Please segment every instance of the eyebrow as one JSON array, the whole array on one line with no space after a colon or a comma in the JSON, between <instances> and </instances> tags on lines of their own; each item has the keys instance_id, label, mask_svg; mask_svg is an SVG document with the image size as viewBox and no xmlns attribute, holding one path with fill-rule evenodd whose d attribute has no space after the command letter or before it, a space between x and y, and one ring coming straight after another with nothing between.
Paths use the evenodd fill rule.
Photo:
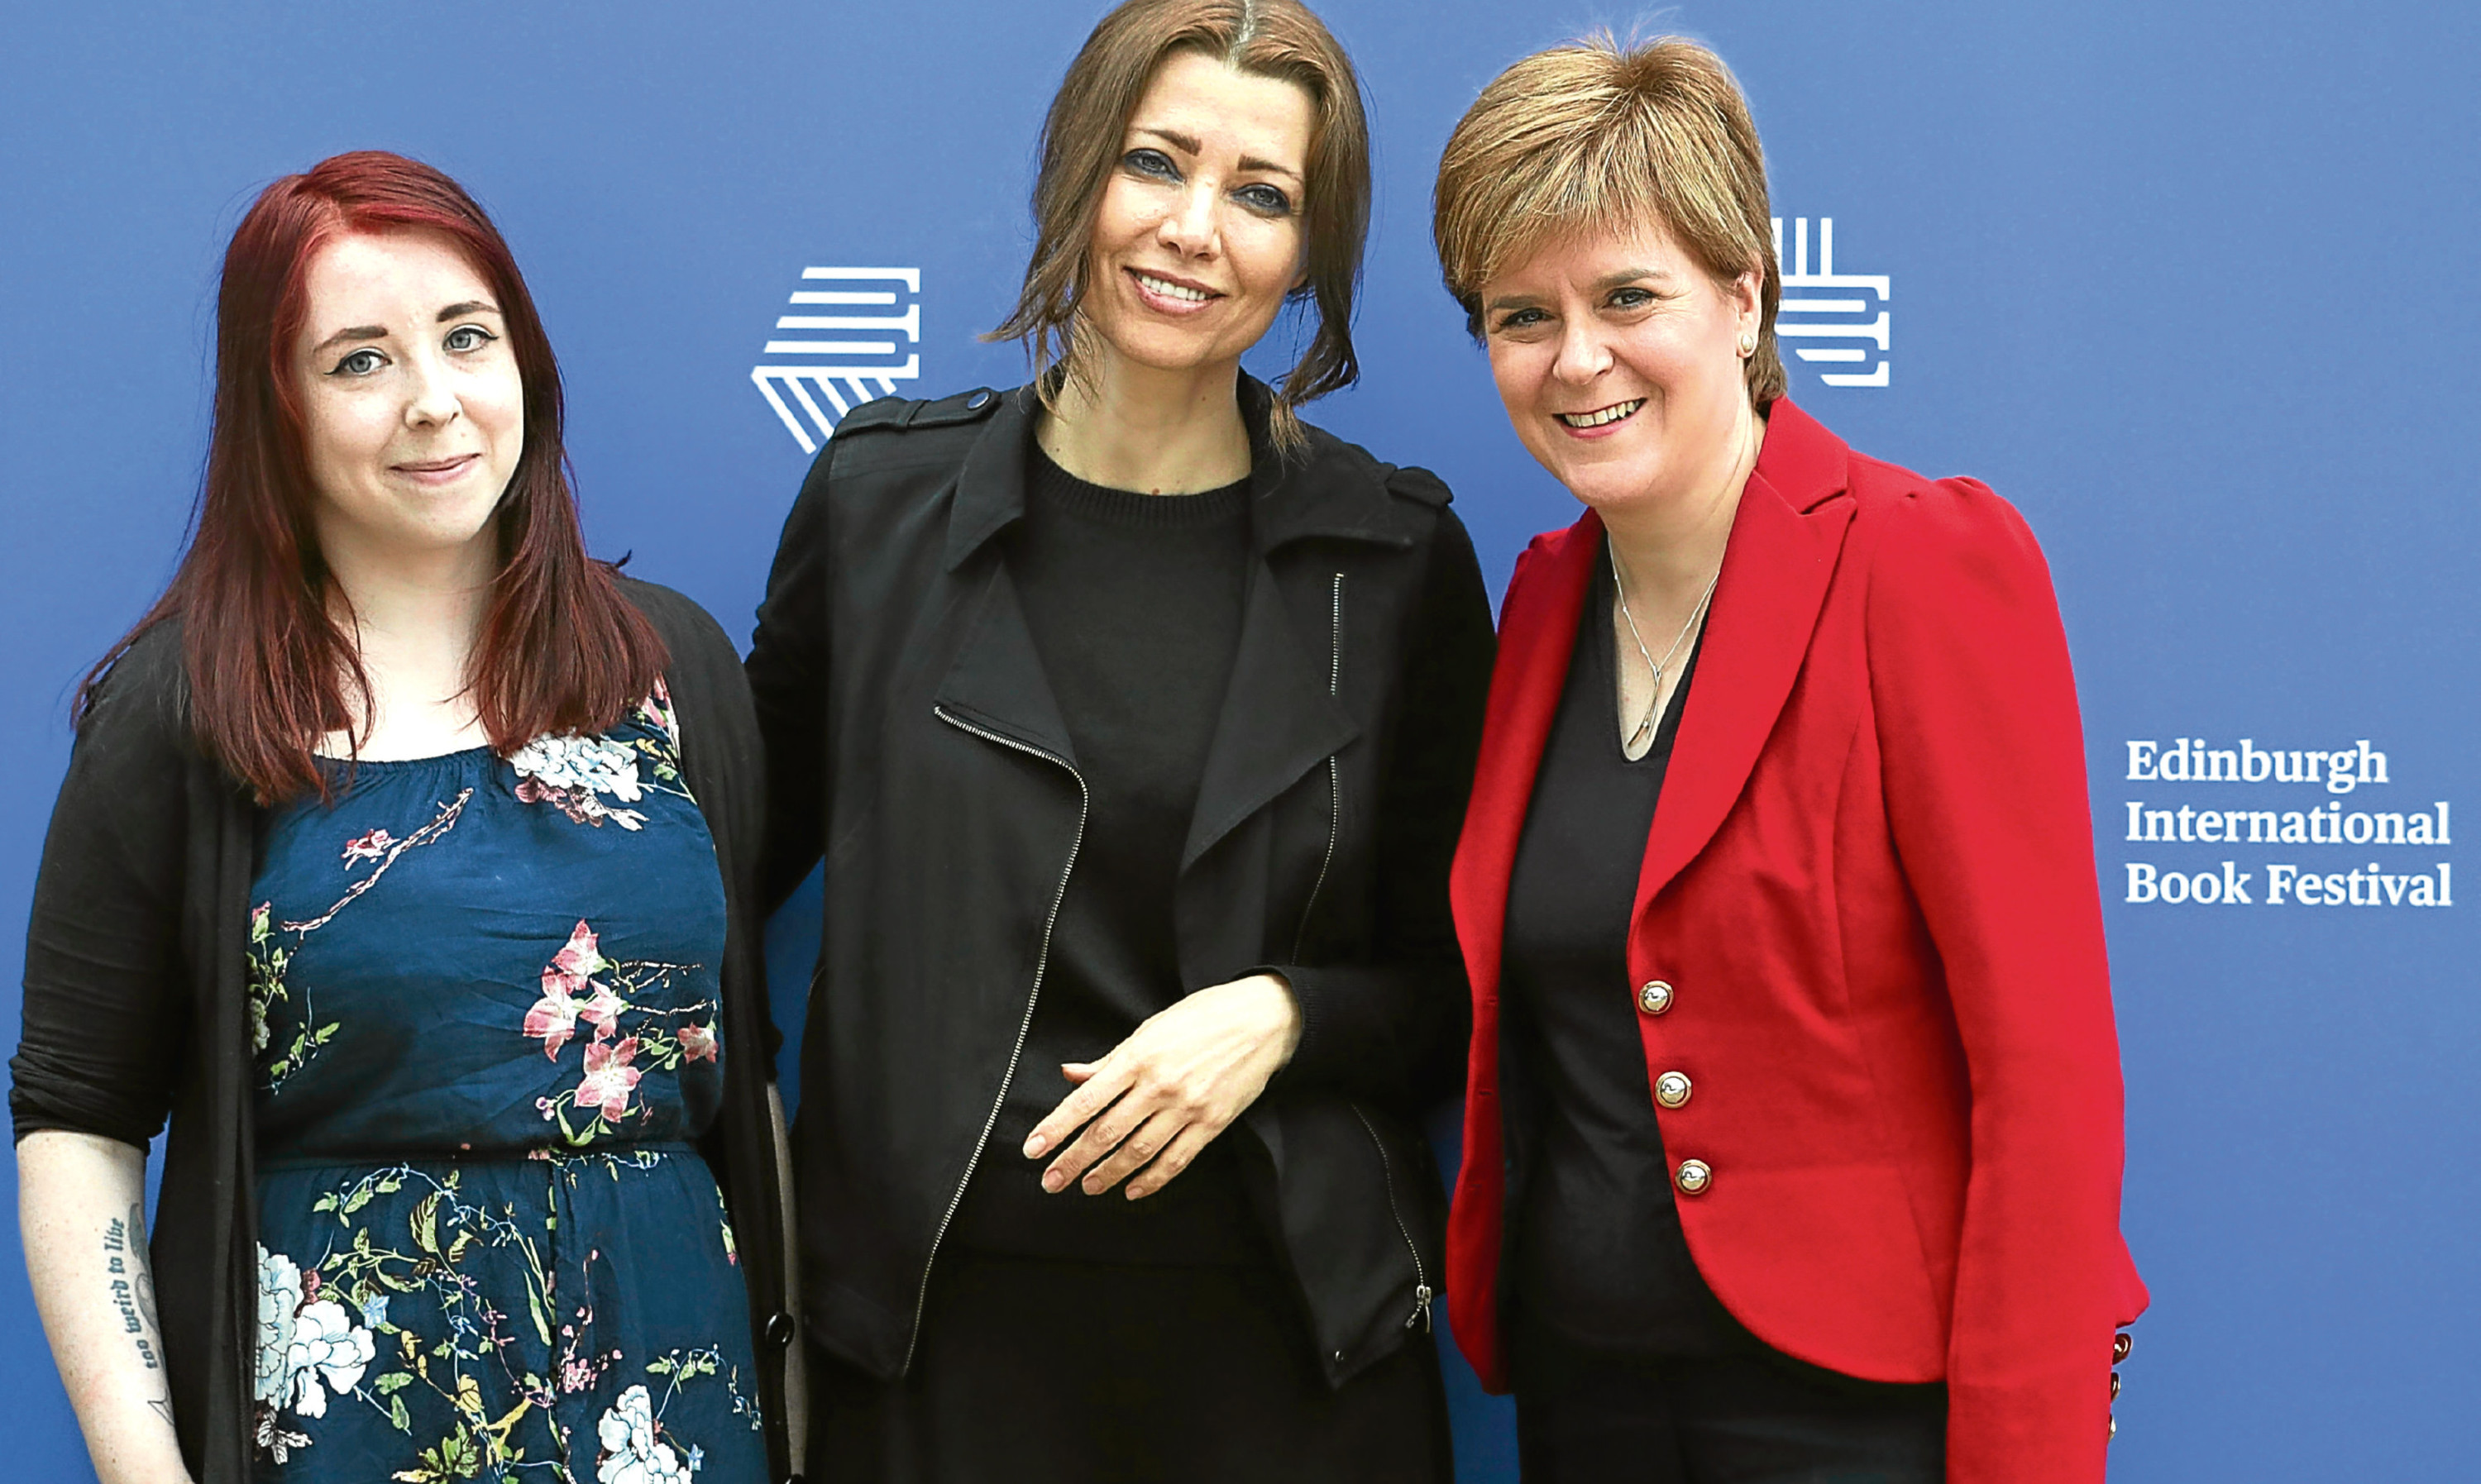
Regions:
<instances>
[{"instance_id":1,"label":"eyebrow","mask_svg":"<svg viewBox=\"0 0 2481 1484\"><path fill-rule=\"evenodd\" d=\"M340 329L316 346L311 353L319 354L339 344L355 341L383 340L389 337L385 326L360 325ZM485 300L468 300L449 305L439 310L434 323L445 324L452 320L477 313L500 314L498 307Z\"/></svg>"},{"instance_id":2,"label":"eyebrow","mask_svg":"<svg viewBox=\"0 0 2481 1484\"><path fill-rule=\"evenodd\" d=\"M1666 270L1654 267L1632 267L1622 269L1597 279L1593 286L1597 292L1604 292L1641 279L1668 280L1671 275Z\"/></svg>"},{"instance_id":3,"label":"eyebrow","mask_svg":"<svg viewBox=\"0 0 2481 1484\"><path fill-rule=\"evenodd\" d=\"M1141 125L1136 127L1136 132L1156 137L1191 155L1202 154L1202 144L1196 138L1168 130ZM1304 179L1299 172L1283 165L1253 156L1242 155L1238 162L1241 170L1280 174L1296 181Z\"/></svg>"},{"instance_id":4,"label":"eyebrow","mask_svg":"<svg viewBox=\"0 0 2481 1484\"><path fill-rule=\"evenodd\" d=\"M364 325L341 329L332 334L313 348L312 354L317 355L339 344L352 341L376 340L386 340L388 332L383 326Z\"/></svg>"},{"instance_id":5,"label":"eyebrow","mask_svg":"<svg viewBox=\"0 0 2481 1484\"><path fill-rule=\"evenodd\" d=\"M1622 269L1598 278L1591 287L1598 294L1641 279L1668 279L1671 275L1662 269L1647 267ZM1539 297L1530 295L1509 295L1491 299L1484 307L1487 311L1528 306L1539 303Z\"/></svg>"}]
</instances>

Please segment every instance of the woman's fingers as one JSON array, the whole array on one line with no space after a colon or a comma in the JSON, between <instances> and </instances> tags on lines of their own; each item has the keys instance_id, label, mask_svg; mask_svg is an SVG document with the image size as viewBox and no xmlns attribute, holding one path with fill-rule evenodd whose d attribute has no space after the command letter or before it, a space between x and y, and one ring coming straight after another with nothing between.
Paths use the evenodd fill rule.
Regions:
<instances>
[{"instance_id":1,"label":"woman's fingers","mask_svg":"<svg viewBox=\"0 0 2481 1484\"><path fill-rule=\"evenodd\" d=\"M1132 1094L1124 1097L1090 1122L1058 1154L1043 1173L1042 1184L1046 1191L1058 1192L1079 1182L1094 1166L1107 1159L1162 1108L1157 1102ZM1158 1149L1168 1136L1167 1130L1153 1141Z\"/></svg>"},{"instance_id":2,"label":"woman's fingers","mask_svg":"<svg viewBox=\"0 0 2481 1484\"><path fill-rule=\"evenodd\" d=\"M1220 1132L1220 1128L1211 1128L1203 1121L1194 1121L1182 1128L1161 1154L1130 1180L1125 1189L1126 1199L1136 1200L1158 1192L1184 1171Z\"/></svg>"},{"instance_id":3,"label":"woman's fingers","mask_svg":"<svg viewBox=\"0 0 2481 1484\"><path fill-rule=\"evenodd\" d=\"M1116 1145L1103 1160L1084 1175L1080 1187L1088 1195L1101 1195L1128 1176L1145 1166L1173 1142L1176 1135L1184 1133L1188 1119L1170 1108L1157 1109Z\"/></svg>"},{"instance_id":4,"label":"woman's fingers","mask_svg":"<svg viewBox=\"0 0 2481 1484\"><path fill-rule=\"evenodd\" d=\"M1100 1064L1062 1063L1062 1076L1079 1085L1034 1127L1021 1151L1028 1159L1040 1159L1068 1138L1115 1101L1127 1089L1129 1078L1114 1062L1114 1057L1107 1056Z\"/></svg>"},{"instance_id":5,"label":"woman's fingers","mask_svg":"<svg viewBox=\"0 0 2481 1484\"><path fill-rule=\"evenodd\" d=\"M1130 1090L1093 1114L1058 1154L1043 1173L1042 1184L1046 1191L1058 1192L1075 1184L1089 1168L1106 1158L1157 1110L1159 1102ZM1108 1066L1060 1105L1038 1128L1061 1121L1066 1125L1058 1137L1075 1129L1076 1105L1098 1086L1108 1082L1123 1085L1131 1079Z\"/></svg>"}]
</instances>

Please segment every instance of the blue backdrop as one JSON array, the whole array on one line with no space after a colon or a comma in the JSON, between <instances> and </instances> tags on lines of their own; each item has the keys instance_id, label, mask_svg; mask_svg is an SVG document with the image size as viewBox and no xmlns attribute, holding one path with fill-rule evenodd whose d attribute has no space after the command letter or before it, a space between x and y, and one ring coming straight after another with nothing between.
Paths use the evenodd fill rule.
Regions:
<instances>
[{"instance_id":1,"label":"blue backdrop","mask_svg":"<svg viewBox=\"0 0 2481 1484\"><path fill-rule=\"evenodd\" d=\"M1785 0L1766 5L1329 1L1322 9L1366 73L1380 185L1358 337L1367 379L1316 415L1390 460L1429 464L1451 483L1496 584L1528 535L1575 510L1516 445L1428 254L1427 190L1441 142L1465 102L1508 60L1602 23L1702 36L1739 70L1767 143L1792 290L1793 396L1864 450L1934 473L1976 473L2023 508L2050 552L2080 676L2129 1093L2127 1231L2156 1297L2128 1371L2113 1468L2123 1481L2470 1478L2481 1471L2473 1220L2481 1210L2473 909L2453 900L2452 810L2474 776L2475 491L2465 404L2481 298L2427 272L2468 261L2481 222L2481 13L2459 7L2222 1L2036 7ZM214 276L222 242L260 185L339 149L382 145L445 167L493 209L527 269L567 372L575 456L592 547L697 597L744 637L779 521L836 398L1019 380L1017 352L973 338L1004 314L1025 252L1032 139L1052 88L1102 4L728 5L130 6L11 1L0 21L0 942L16 954L44 821L66 753L68 687L168 577L202 462ZM0 1284L0 1367L16 1477L90 1477L23 1283ZM1458 1422L1465 1478L1512 1477L1503 1416L1465 1385Z\"/></svg>"}]
</instances>

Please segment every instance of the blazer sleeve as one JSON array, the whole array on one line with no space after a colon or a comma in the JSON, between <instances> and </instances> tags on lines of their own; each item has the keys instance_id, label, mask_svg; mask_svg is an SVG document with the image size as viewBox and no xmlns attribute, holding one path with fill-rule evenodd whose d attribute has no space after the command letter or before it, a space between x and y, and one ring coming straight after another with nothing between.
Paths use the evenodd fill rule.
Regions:
<instances>
[{"instance_id":1,"label":"blazer sleeve","mask_svg":"<svg viewBox=\"0 0 2481 1484\"><path fill-rule=\"evenodd\" d=\"M770 913L794 891L823 853L829 761L827 756L829 510L830 472L839 444L831 439L813 463L779 538L745 667L766 760L770 790L758 877L760 912Z\"/></svg>"},{"instance_id":2,"label":"blazer sleeve","mask_svg":"<svg viewBox=\"0 0 2481 1484\"><path fill-rule=\"evenodd\" d=\"M11 1105L16 1139L39 1131L61 1130L107 1136L144 1149L163 1127L172 1102L191 1016L180 932L184 901L188 780L197 761L186 744L178 694L160 673L178 661L178 645L158 633L122 657L79 730L46 835L28 928L20 1041L12 1064Z\"/></svg>"},{"instance_id":3,"label":"blazer sleeve","mask_svg":"<svg viewBox=\"0 0 2481 1484\"><path fill-rule=\"evenodd\" d=\"M1376 920L1370 959L1351 963L1270 966L1290 980L1303 1016L1300 1040L1282 1077L1285 1084L1399 1090L1420 1103L1453 1094L1460 1082L1471 1003L1449 903L1449 875L1472 786L1495 646L1488 597L1469 535L1451 510L1443 509L1403 657L1404 700L1391 742L1374 830ZM1431 480L1425 472L1407 469L1391 478Z\"/></svg>"},{"instance_id":4,"label":"blazer sleeve","mask_svg":"<svg viewBox=\"0 0 2481 1484\"><path fill-rule=\"evenodd\" d=\"M2046 563L2031 533L2014 508L1976 482L1953 479L1889 502L1868 595L1868 660L1890 831L1938 955L1970 1075L1972 1163L1965 1202L1947 1366L1949 1480L2097 1484L2103 1477L2112 1336L2133 1279L2118 1229L2123 1156L2123 1093L2095 865L2080 724L2069 655Z\"/></svg>"}]
</instances>

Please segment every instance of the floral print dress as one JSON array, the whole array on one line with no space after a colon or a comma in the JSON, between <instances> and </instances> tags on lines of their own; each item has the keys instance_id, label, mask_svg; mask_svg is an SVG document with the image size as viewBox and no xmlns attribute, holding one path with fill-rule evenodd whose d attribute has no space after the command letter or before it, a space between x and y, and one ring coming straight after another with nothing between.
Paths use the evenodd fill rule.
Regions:
<instances>
[{"instance_id":1,"label":"floral print dress","mask_svg":"<svg viewBox=\"0 0 2481 1484\"><path fill-rule=\"evenodd\" d=\"M765 1477L745 1294L717 1181L691 1143L715 1120L722 1092L719 979L726 910L713 843L679 768L677 723L661 689L606 736L540 738L508 760L484 747L425 760L338 766L334 802L300 801L271 820L249 928L259 1203L259 1295L254 1399L258 1477L272 1482L504 1480L567 1484L680 1484Z\"/></svg>"}]
</instances>

